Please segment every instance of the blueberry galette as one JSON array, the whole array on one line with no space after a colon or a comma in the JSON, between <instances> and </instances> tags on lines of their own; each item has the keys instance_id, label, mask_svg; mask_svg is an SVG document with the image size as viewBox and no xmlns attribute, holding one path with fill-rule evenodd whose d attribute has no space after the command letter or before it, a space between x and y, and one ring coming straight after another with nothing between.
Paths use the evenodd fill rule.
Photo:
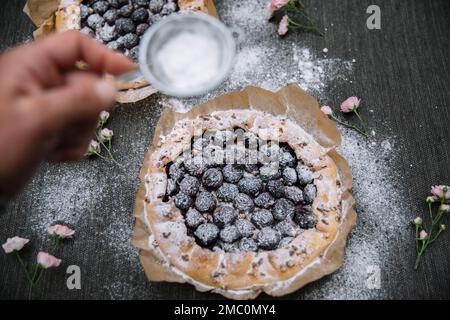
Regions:
<instances>
[{"instance_id":1,"label":"blueberry galette","mask_svg":"<svg viewBox=\"0 0 450 320\"><path fill-rule=\"evenodd\" d=\"M115 50L136 61L138 56L138 47L142 36L147 29L155 23L174 13L186 11L203 12L217 17L217 13L212 0L84 0L61 0L55 15L55 30L59 32L69 30L77 30L95 39L109 48ZM143 79L137 79L133 82L122 84L118 97L118 102L133 102L142 99L157 91Z\"/></svg>"},{"instance_id":2,"label":"blueberry galette","mask_svg":"<svg viewBox=\"0 0 450 320\"><path fill-rule=\"evenodd\" d=\"M147 155L141 174L143 185L137 199L135 214L138 220L147 229L138 228L134 244L146 251L141 256L149 279L157 281L161 280L192 283L198 290L216 292L230 298L242 299L255 298L261 291L273 295L281 295L291 292L312 281L337 269L341 262L345 239L354 222L354 215L350 215L352 200L342 179L339 158L336 153L331 154L298 125L287 118L252 109L232 109L177 120L168 134L160 136ZM150 235L144 238L139 233Z\"/></svg>"}]
</instances>

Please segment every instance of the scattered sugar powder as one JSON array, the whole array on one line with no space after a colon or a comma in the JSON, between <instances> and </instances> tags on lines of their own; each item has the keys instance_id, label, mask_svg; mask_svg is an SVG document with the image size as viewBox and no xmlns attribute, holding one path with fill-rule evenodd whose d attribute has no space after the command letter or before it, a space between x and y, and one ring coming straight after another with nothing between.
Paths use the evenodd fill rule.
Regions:
<instances>
[{"instance_id":1,"label":"scattered sugar powder","mask_svg":"<svg viewBox=\"0 0 450 320\"><path fill-rule=\"evenodd\" d=\"M405 236L408 232L406 211L406 205L402 196L403 189L398 185L399 173L393 168L397 160L394 150L399 147L395 137L383 138L374 146L371 142L372 138L366 139L354 131L345 128L341 128L343 139L342 144L338 151L346 158L351 168L353 176L353 186L352 193L356 201L357 225L351 233L345 252L344 265L317 287L305 294L306 298L315 299L369 299L386 297L385 287L386 275L382 272L388 269L389 254L397 243L396 239ZM380 288L368 286L368 278L380 270Z\"/></svg>"}]
</instances>

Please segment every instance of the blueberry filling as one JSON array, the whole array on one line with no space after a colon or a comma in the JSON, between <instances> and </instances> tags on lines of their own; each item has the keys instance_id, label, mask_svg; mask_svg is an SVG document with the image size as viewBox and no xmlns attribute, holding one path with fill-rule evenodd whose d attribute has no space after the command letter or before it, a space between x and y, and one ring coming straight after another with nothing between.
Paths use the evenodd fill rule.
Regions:
<instances>
[{"instance_id":1,"label":"blueberry filling","mask_svg":"<svg viewBox=\"0 0 450 320\"><path fill-rule=\"evenodd\" d=\"M171 0L90 0L83 2L80 6L80 10L81 26L80 31L104 44L109 48L121 52L136 62L138 58L138 47L140 38L149 27L166 16L179 10L177 5L177 1Z\"/></svg>"},{"instance_id":2,"label":"blueberry filling","mask_svg":"<svg viewBox=\"0 0 450 320\"><path fill-rule=\"evenodd\" d=\"M312 169L296 158L294 150L286 143L275 144L270 141L257 148L263 152L271 162L260 161L255 163L247 157L243 157L243 162L231 163L227 162L227 152L217 153L219 161L206 160L202 153L213 148L222 148L230 141L236 143L236 131L218 131L213 137L204 135L192 139L191 152L186 151L166 166L167 182L166 193L162 201L172 202L181 211L188 231L188 235L193 237L198 245L210 250L234 253L239 252L255 252L275 249L287 246L304 229L316 228L317 220L311 208L317 192ZM254 150L247 149L254 144L246 143L243 152L248 155ZM260 139L254 134L245 133L244 137L254 136L260 144ZM235 150L242 149L240 144ZM241 154L235 152L239 158Z\"/></svg>"}]
</instances>

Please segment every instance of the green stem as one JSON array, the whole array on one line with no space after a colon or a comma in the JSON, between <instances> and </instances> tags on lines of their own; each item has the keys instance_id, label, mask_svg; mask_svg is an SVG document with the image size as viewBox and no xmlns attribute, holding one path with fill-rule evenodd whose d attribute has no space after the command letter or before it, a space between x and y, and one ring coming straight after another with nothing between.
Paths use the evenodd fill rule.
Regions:
<instances>
[{"instance_id":1,"label":"green stem","mask_svg":"<svg viewBox=\"0 0 450 320\"><path fill-rule=\"evenodd\" d=\"M359 120L362 126L364 131L366 134L367 137L367 127L362 119L359 114L356 108L354 109L353 110L354 114L355 113Z\"/></svg>"},{"instance_id":2,"label":"green stem","mask_svg":"<svg viewBox=\"0 0 450 320\"><path fill-rule=\"evenodd\" d=\"M57 235L53 235L52 238L52 247L50 251L50 252L53 256L56 251L59 245L60 237Z\"/></svg>"},{"instance_id":3,"label":"green stem","mask_svg":"<svg viewBox=\"0 0 450 320\"><path fill-rule=\"evenodd\" d=\"M416 223L415 225L415 229L416 239L416 254L420 253L419 252L419 246L418 233L419 227Z\"/></svg>"},{"instance_id":4,"label":"green stem","mask_svg":"<svg viewBox=\"0 0 450 320\"><path fill-rule=\"evenodd\" d=\"M19 252L15 250L14 252L15 252L17 258L22 269L25 274L28 281L32 281L31 280L28 270L27 272L27 269L25 264L20 256Z\"/></svg>"},{"instance_id":5,"label":"green stem","mask_svg":"<svg viewBox=\"0 0 450 320\"><path fill-rule=\"evenodd\" d=\"M367 132L366 132L362 130L358 127L354 125L347 123L341 120L333 115L330 117L339 123L347 127L355 130L361 134L366 138L368 137Z\"/></svg>"},{"instance_id":6,"label":"green stem","mask_svg":"<svg viewBox=\"0 0 450 320\"><path fill-rule=\"evenodd\" d=\"M110 150L104 143L100 141L101 145L105 148L110 158L108 159L110 160L116 165L120 167L120 165L115 159L112 154Z\"/></svg>"}]
</instances>

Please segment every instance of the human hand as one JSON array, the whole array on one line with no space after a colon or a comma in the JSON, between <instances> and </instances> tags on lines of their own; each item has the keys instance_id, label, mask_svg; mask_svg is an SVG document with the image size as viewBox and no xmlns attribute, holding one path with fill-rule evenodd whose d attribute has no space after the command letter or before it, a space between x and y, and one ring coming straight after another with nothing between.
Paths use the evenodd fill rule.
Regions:
<instances>
[{"instance_id":1,"label":"human hand","mask_svg":"<svg viewBox=\"0 0 450 320\"><path fill-rule=\"evenodd\" d=\"M103 73L118 74L130 71L137 68L131 61L76 31L69 31L64 33L59 33L9 51L0 56L0 197L8 198L18 192L25 184L42 161L66 161L79 159L84 155L93 136L99 113L114 102L115 89L101 78ZM74 64L81 60L89 66L81 72Z\"/></svg>"}]
</instances>

